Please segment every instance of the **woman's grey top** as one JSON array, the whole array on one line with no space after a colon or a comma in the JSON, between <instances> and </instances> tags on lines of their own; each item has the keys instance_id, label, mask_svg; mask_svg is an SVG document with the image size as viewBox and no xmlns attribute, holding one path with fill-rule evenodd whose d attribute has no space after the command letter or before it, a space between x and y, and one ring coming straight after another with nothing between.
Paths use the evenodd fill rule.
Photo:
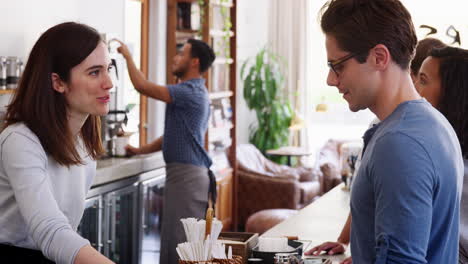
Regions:
<instances>
[{"instance_id":1,"label":"woman's grey top","mask_svg":"<svg viewBox=\"0 0 468 264\"><path fill-rule=\"evenodd\" d=\"M46 154L37 136L24 124L20 123L6 128L0 135L0 243L21 247L40 250L48 258L57 263L73 263L76 255L81 247L86 246L90 242L78 235L76 231L84 210L84 201L96 172L96 162L86 156L81 143L78 144L79 154L83 157L84 165L66 167L59 164L51 157Z\"/></svg>"}]
</instances>

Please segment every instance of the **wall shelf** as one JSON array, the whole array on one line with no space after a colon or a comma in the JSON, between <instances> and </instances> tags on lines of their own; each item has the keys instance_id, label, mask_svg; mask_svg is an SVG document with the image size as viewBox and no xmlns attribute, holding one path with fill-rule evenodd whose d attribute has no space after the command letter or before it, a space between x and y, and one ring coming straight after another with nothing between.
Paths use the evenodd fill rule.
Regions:
<instances>
[{"instance_id":1,"label":"wall shelf","mask_svg":"<svg viewBox=\"0 0 468 264\"><path fill-rule=\"evenodd\" d=\"M217 64L233 64L234 62L234 60L230 58L224 58L220 57L222 58L216 58L214 62L212 63Z\"/></svg>"},{"instance_id":2,"label":"wall shelf","mask_svg":"<svg viewBox=\"0 0 468 264\"><path fill-rule=\"evenodd\" d=\"M209 97L211 100L215 100L229 97L233 96L234 93L231 91L223 91L219 92L211 92L209 93Z\"/></svg>"},{"instance_id":3,"label":"wall shelf","mask_svg":"<svg viewBox=\"0 0 468 264\"><path fill-rule=\"evenodd\" d=\"M225 32L225 31L214 29L216 30L210 30L210 36L215 37L223 37L227 35L230 37L233 37L234 36L234 32L232 31Z\"/></svg>"},{"instance_id":4,"label":"wall shelf","mask_svg":"<svg viewBox=\"0 0 468 264\"><path fill-rule=\"evenodd\" d=\"M0 95L8 94L12 94L17 90L12 89L8 89L6 90L0 90Z\"/></svg>"},{"instance_id":5,"label":"wall shelf","mask_svg":"<svg viewBox=\"0 0 468 264\"><path fill-rule=\"evenodd\" d=\"M189 34L198 34L199 32L199 30L187 29L177 29L177 32Z\"/></svg>"},{"instance_id":6,"label":"wall shelf","mask_svg":"<svg viewBox=\"0 0 468 264\"><path fill-rule=\"evenodd\" d=\"M222 222L224 227L229 230L236 227L237 201L237 191L236 138L236 75L236 0L223 1L219 0L203 0L205 5L196 7L204 9L199 13L204 15L200 19L200 30L182 29L178 30L181 20L196 19L197 11L187 18L187 14L179 16L178 3L192 3L191 7L183 6L187 9L192 9L194 5L198 5L198 0L167 0L167 45L166 78L169 84L174 84L174 77L171 71L173 59L177 51L177 44L183 44L189 37L199 38L213 47L215 54L219 54L213 65L204 76L210 99L219 101L212 104L213 109L210 121L216 120L220 123L232 121L231 125L220 128L209 128L205 137L205 147L213 161L213 172L217 174L223 171L228 171L230 176L218 180L218 188L217 215ZM232 26L229 31L219 30L225 27L227 23ZM217 144L213 149L214 140Z\"/></svg>"},{"instance_id":7,"label":"wall shelf","mask_svg":"<svg viewBox=\"0 0 468 264\"><path fill-rule=\"evenodd\" d=\"M230 8L234 6L232 1L223 1L225 2L218 0L211 0L210 3L211 5L216 6L221 6Z\"/></svg>"}]
</instances>

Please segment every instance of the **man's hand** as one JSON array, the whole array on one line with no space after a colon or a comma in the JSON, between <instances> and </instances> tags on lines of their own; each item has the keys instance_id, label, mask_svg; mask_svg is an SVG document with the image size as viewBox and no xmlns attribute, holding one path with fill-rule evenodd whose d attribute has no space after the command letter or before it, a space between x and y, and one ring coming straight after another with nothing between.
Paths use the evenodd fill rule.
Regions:
<instances>
[{"instance_id":1,"label":"man's hand","mask_svg":"<svg viewBox=\"0 0 468 264\"><path fill-rule=\"evenodd\" d=\"M316 255L314 256L320 255L322 251L326 251L328 255L340 254L346 252L346 245L338 242L326 242L313 248L304 253L306 255Z\"/></svg>"},{"instance_id":2,"label":"man's hand","mask_svg":"<svg viewBox=\"0 0 468 264\"><path fill-rule=\"evenodd\" d=\"M125 59L131 58L131 54L126 44L121 41L117 39L112 39L112 41L115 41L119 43L120 45L121 46L117 48L117 51L122 54Z\"/></svg>"},{"instance_id":3,"label":"man's hand","mask_svg":"<svg viewBox=\"0 0 468 264\"><path fill-rule=\"evenodd\" d=\"M140 148L137 148L130 145L126 145L125 147L126 153L128 156L132 156L136 155L141 154L141 152Z\"/></svg>"},{"instance_id":4,"label":"man's hand","mask_svg":"<svg viewBox=\"0 0 468 264\"><path fill-rule=\"evenodd\" d=\"M347 258L341 262L339 263L342 264L352 264L352 257L349 257Z\"/></svg>"}]
</instances>

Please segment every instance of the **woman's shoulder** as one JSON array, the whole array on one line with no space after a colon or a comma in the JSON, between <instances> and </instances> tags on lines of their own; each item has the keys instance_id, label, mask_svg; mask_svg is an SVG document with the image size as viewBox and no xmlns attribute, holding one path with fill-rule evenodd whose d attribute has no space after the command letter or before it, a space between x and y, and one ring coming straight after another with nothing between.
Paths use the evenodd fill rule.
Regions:
<instances>
[{"instance_id":1,"label":"woman's shoulder","mask_svg":"<svg viewBox=\"0 0 468 264\"><path fill-rule=\"evenodd\" d=\"M17 137L24 139L22 140L30 141L30 143L36 143L40 144L40 140L39 139L34 132L29 129L27 125L21 122L19 123L13 124L8 126L1 132L0 137L0 142L2 145L4 141L8 139L13 135Z\"/></svg>"}]
</instances>

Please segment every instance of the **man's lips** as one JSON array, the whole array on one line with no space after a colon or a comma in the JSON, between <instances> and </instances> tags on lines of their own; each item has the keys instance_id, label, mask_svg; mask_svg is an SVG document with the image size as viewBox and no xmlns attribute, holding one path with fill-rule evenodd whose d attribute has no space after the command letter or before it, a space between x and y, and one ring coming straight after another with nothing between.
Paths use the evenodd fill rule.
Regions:
<instances>
[{"instance_id":1,"label":"man's lips","mask_svg":"<svg viewBox=\"0 0 468 264\"><path fill-rule=\"evenodd\" d=\"M345 95L349 94L349 91L345 90L339 90L339 93Z\"/></svg>"}]
</instances>

